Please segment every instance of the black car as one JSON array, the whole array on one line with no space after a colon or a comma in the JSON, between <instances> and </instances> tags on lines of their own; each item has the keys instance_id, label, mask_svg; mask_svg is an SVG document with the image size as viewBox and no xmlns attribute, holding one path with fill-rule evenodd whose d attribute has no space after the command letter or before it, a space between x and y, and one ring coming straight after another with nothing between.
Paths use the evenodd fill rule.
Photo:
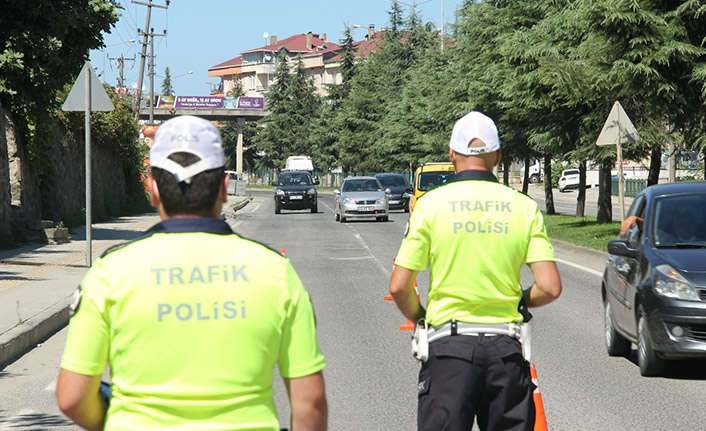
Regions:
<instances>
[{"instance_id":1,"label":"black car","mask_svg":"<svg viewBox=\"0 0 706 431\"><path fill-rule=\"evenodd\" d=\"M651 186L644 189L634 200L627 216L639 216L644 222L638 223L619 239L610 241L608 245L609 257L604 274L601 289L604 307L604 335L608 354L612 356L627 355L631 350L631 343L637 344L637 360L643 376L660 375L664 370L667 359L688 358L706 358L706 182L681 182Z\"/></svg>"},{"instance_id":2,"label":"black car","mask_svg":"<svg viewBox=\"0 0 706 431\"><path fill-rule=\"evenodd\" d=\"M380 182L384 189L390 189L391 193L389 196L389 209L402 209L406 212L409 212L409 201L412 191L412 187L408 184L404 175L395 173L384 173L375 175L375 176Z\"/></svg>"},{"instance_id":3,"label":"black car","mask_svg":"<svg viewBox=\"0 0 706 431\"><path fill-rule=\"evenodd\" d=\"M278 180L275 184L274 196L275 214L280 214L281 209L294 210L310 209L312 213L318 213L318 195L315 186L319 184L318 179L313 179L310 173L306 171L285 171L279 174Z\"/></svg>"}]
</instances>

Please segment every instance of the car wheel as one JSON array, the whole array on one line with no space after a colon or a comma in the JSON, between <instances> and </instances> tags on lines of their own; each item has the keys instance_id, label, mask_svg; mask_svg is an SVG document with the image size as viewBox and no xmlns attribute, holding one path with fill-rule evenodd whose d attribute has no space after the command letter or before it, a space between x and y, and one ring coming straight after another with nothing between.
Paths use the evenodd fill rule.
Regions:
<instances>
[{"instance_id":1,"label":"car wheel","mask_svg":"<svg viewBox=\"0 0 706 431\"><path fill-rule=\"evenodd\" d=\"M559 188L559 192L562 193L564 193L565 189L561 188Z\"/></svg>"},{"instance_id":2,"label":"car wheel","mask_svg":"<svg viewBox=\"0 0 706 431\"><path fill-rule=\"evenodd\" d=\"M274 213L276 214L280 214L281 212L280 208L276 205L275 204Z\"/></svg>"},{"instance_id":3,"label":"car wheel","mask_svg":"<svg viewBox=\"0 0 706 431\"><path fill-rule=\"evenodd\" d=\"M404 208L404 212L407 213L409 213L409 206L405 206Z\"/></svg>"},{"instance_id":4,"label":"car wheel","mask_svg":"<svg viewBox=\"0 0 706 431\"><path fill-rule=\"evenodd\" d=\"M346 221L345 216L344 218L341 214L340 217L340 223L344 223Z\"/></svg>"},{"instance_id":5,"label":"car wheel","mask_svg":"<svg viewBox=\"0 0 706 431\"><path fill-rule=\"evenodd\" d=\"M531 175L529 179L530 183L535 184L537 184L539 181L539 176L537 175Z\"/></svg>"},{"instance_id":6,"label":"car wheel","mask_svg":"<svg viewBox=\"0 0 706 431\"><path fill-rule=\"evenodd\" d=\"M642 306L640 306L639 310L637 350L638 362L640 370L642 376L656 376L662 373L665 364L662 358L658 357L653 347L647 323L647 316Z\"/></svg>"},{"instance_id":7,"label":"car wheel","mask_svg":"<svg viewBox=\"0 0 706 431\"><path fill-rule=\"evenodd\" d=\"M380 220L382 222L388 222L389 218L388 216L383 216L385 217L381 217Z\"/></svg>"},{"instance_id":8,"label":"car wheel","mask_svg":"<svg viewBox=\"0 0 706 431\"><path fill-rule=\"evenodd\" d=\"M311 209L311 213L318 213L318 205L314 205Z\"/></svg>"},{"instance_id":9,"label":"car wheel","mask_svg":"<svg viewBox=\"0 0 706 431\"><path fill-rule=\"evenodd\" d=\"M610 301L606 298L604 310L604 323L605 341L607 352L609 356L625 356L631 351L631 343L623 337L615 330Z\"/></svg>"},{"instance_id":10,"label":"car wheel","mask_svg":"<svg viewBox=\"0 0 706 431\"><path fill-rule=\"evenodd\" d=\"M339 214L335 212L334 214L335 216L335 220L337 223L340 219L340 215Z\"/></svg>"}]
</instances>

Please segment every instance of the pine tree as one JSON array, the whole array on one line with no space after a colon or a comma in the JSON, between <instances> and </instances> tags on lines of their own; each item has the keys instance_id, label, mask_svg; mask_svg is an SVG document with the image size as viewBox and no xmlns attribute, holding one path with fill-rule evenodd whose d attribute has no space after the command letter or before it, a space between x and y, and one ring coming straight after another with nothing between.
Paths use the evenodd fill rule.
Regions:
<instances>
[{"instance_id":1,"label":"pine tree","mask_svg":"<svg viewBox=\"0 0 706 431\"><path fill-rule=\"evenodd\" d=\"M174 94L174 90L172 86L171 79L171 77L169 67L165 67L165 74L161 87L161 91L163 95L168 95L170 96Z\"/></svg>"}]
</instances>

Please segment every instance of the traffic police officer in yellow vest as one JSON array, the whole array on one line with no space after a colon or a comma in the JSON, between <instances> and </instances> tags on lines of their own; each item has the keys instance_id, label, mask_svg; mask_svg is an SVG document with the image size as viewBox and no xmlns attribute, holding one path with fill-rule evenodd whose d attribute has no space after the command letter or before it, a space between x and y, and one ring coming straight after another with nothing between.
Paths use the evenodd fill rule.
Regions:
<instances>
[{"instance_id":1,"label":"traffic police officer in yellow vest","mask_svg":"<svg viewBox=\"0 0 706 431\"><path fill-rule=\"evenodd\" d=\"M219 216L227 197L228 176L224 170L225 161L219 130L207 120L182 115L163 124L157 132L150 153L151 174L148 183L152 203L157 207L162 220L139 238L106 251L89 270L77 292L57 386L58 407L77 424L89 430L280 430L273 394L273 370L277 367L289 393L294 431L327 429L327 405L322 374L325 363L317 341L313 308L308 294L288 259L261 244L238 236ZM107 363L110 367L112 396L108 405L99 397L99 384Z\"/></svg>"},{"instance_id":2,"label":"traffic police officer in yellow vest","mask_svg":"<svg viewBox=\"0 0 706 431\"><path fill-rule=\"evenodd\" d=\"M521 298L530 307L545 305L558 298L562 288L555 262L553 248L547 236L542 216L532 198L499 183L491 171L500 161L500 143L495 123L481 112L470 112L455 124L450 141L449 155L457 174L454 181L427 193L420 199L410 217L408 229L399 249L389 287L397 306L408 319L415 322L425 319L428 329L428 357L421 367L418 385L418 429L428 431L469 431L476 419L480 430L532 430L534 423L533 389L528 362L523 358L518 333L523 316L518 309ZM418 273L429 265L429 291L426 311L420 303L413 284ZM536 281L524 293L520 284L520 269L526 262Z\"/></svg>"}]
</instances>

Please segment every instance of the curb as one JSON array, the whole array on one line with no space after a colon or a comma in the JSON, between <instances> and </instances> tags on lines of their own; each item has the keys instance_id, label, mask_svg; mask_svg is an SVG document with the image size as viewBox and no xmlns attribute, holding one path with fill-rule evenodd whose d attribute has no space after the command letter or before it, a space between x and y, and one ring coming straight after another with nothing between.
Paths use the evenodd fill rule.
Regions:
<instances>
[{"instance_id":1,"label":"curb","mask_svg":"<svg viewBox=\"0 0 706 431\"><path fill-rule=\"evenodd\" d=\"M554 244L564 248L568 248L580 253L589 254L596 258L608 259L608 253L599 251L592 248L585 247L576 245L572 243L561 240L550 238L550 241Z\"/></svg>"},{"instance_id":2,"label":"curb","mask_svg":"<svg viewBox=\"0 0 706 431\"><path fill-rule=\"evenodd\" d=\"M29 319L23 322L1 336L0 337L0 370L4 368L18 359L67 325L69 318L69 306L71 302L70 297L63 300L59 303L41 312Z\"/></svg>"}]
</instances>

